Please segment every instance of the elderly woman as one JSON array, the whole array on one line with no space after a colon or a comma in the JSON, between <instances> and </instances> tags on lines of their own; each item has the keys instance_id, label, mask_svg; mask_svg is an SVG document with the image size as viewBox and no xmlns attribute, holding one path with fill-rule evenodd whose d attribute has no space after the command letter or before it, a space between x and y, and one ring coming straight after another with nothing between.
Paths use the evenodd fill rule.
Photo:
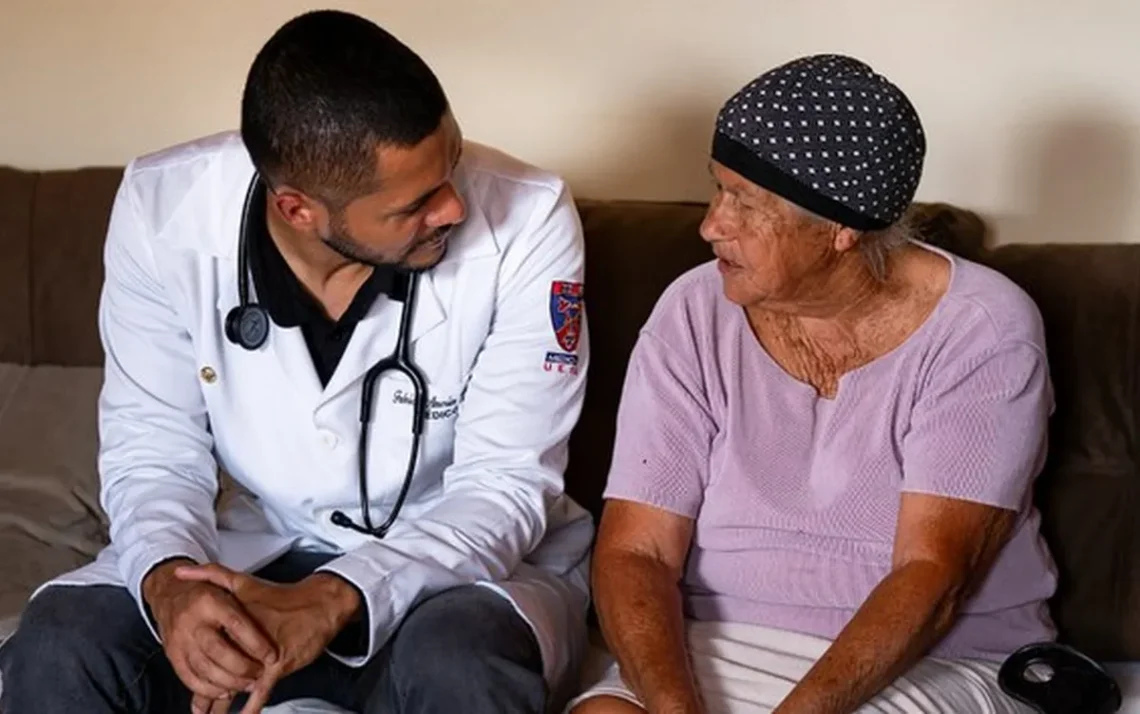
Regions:
<instances>
[{"instance_id":1,"label":"elderly woman","mask_svg":"<svg viewBox=\"0 0 1140 714\"><path fill-rule=\"evenodd\" d=\"M1054 638L1045 603L1055 589L1055 568L1038 528L1030 487L1043 462L1052 399L1041 317L1030 298L999 273L914 240L903 218L920 178L926 144L918 117L902 91L860 61L829 54L799 59L760 76L727 102L718 117L710 168L717 189L700 231L716 258L680 277L660 298L633 351L619 415L617 440L594 560L595 607L614 662L573 705L576 714L751 712L834 714L853 712L1026 712L995 680L1000 662L1020 645Z\"/></svg>"}]
</instances>

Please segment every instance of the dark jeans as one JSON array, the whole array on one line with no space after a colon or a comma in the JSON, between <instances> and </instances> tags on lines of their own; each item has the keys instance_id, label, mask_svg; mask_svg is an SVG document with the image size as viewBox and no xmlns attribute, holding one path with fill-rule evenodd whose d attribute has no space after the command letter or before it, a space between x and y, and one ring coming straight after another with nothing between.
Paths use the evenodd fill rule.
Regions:
<instances>
[{"instance_id":1,"label":"dark jeans","mask_svg":"<svg viewBox=\"0 0 1140 714\"><path fill-rule=\"evenodd\" d=\"M438 594L415 607L383 649L363 668L349 668L326 655L278 683L271 703L314 697L361 714L446 713L490 714L537 713L544 711L546 691L540 651L530 628L503 597L482 587L465 586ZM191 695L179 679L141 617L135 601L124 588L114 586L50 587L29 603L17 632L0 649L0 671L3 675L2 714L188 714ZM327 560L327 556L291 552L256 574L274 582L295 582Z\"/></svg>"}]
</instances>

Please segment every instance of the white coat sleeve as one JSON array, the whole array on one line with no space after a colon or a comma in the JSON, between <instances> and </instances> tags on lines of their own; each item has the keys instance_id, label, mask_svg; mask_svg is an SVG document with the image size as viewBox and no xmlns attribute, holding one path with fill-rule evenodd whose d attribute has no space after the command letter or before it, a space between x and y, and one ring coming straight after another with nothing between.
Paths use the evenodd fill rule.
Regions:
<instances>
[{"instance_id":1,"label":"white coat sleeve","mask_svg":"<svg viewBox=\"0 0 1140 714\"><path fill-rule=\"evenodd\" d=\"M412 521L398 521L384 539L371 541L319 568L345 578L363 593L370 629L365 653L329 653L349 666L361 666L383 646L412 607L430 595L459 585L506 580L543 538L547 527L547 509L563 491L568 441L583 404L589 347L583 311L576 372L543 369L547 352L564 352L555 341L550 310L552 282L584 282L584 241L578 215L569 192L563 189L554 200L547 199L527 228L504 248L499 277L497 304L491 328L473 368L456 425L454 461L444 474L444 495L436 507Z\"/></svg>"},{"instance_id":2,"label":"white coat sleeve","mask_svg":"<svg viewBox=\"0 0 1140 714\"><path fill-rule=\"evenodd\" d=\"M110 537L117 553L120 573L157 638L140 591L143 577L159 562L181 555L199 562L217 561L218 547L213 505L217 489L217 473L191 338L169 299L153 255L153 231L141 218L132 189L132 172L129 166L115 198L104 251L105 274L98 312L99 331L105 355L105 376L98 403L100 498L110 522Z\"/></svg>"}]
</instances>

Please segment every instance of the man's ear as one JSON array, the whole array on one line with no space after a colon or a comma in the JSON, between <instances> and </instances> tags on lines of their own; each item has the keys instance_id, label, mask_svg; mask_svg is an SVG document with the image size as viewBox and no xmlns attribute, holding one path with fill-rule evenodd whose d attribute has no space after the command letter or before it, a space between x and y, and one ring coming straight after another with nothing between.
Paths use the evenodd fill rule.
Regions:
<instances>
[{"instance_id":1,"label":"man's ear","mask_svg":"<svg viewBox=\"0 0 1140 714\"><path fill-rule=\"evenodd\" d=\"M303 192L284 184L272 190L270 197L278 213L290 227L302 232L312 232L319 224L321 208L319 203Z\"/></svg>"},{"instance_id":2,"label":"man's ear","mask_svg":"<svg viewBox=\"0 0 1140 714\"><path fill-rule=\"evenodd\" d=\"M833 246L837 253L844 253L856 247L861 237L861 233L854 229L844 226L838 226L838 230L834 233Z\"/></svg>"}]
</instances>

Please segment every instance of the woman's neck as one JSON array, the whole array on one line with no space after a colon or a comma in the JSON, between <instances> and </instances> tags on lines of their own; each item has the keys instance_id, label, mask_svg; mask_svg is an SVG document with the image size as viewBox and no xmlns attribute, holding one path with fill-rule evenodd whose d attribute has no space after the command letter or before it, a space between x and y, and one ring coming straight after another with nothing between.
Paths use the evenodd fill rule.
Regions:
<instances>
[{"instance_id":1,"label":"woman's neck","mask_svg":"<svg viewBox=\"0 0 1140 714\"><path fill-rule=\"evenodd\" d=\"M856 255L852 265L839 266L827 275L827 280L804 288L796 298L747 307L746 313L757 340L773 359L794 378L813 385L822 396L834 397L841 376L877 358L904 340L927 314L910 299L909 281L904 270L896 270L894 264L906 260L901 251L887 264L890 269L886 280L877 280Z\"/></svg>"},{"instance_id":2,"label":"woman's neck","mask_svg":"<svg viewBox=\"0 0 1140 714\"><path fill-rule=\"evenodd\" d=\"M809 330L828 332L839 330L847 331L852 329L869 315L874 314L882 303L896 297L901 287L891 269L886 280L878 280L867 267L865 262L858 254L846 254L817 279L803 284L787 297L764 302L746 307L749 316L802 322Z\"/></svg>"}]
</instances>

